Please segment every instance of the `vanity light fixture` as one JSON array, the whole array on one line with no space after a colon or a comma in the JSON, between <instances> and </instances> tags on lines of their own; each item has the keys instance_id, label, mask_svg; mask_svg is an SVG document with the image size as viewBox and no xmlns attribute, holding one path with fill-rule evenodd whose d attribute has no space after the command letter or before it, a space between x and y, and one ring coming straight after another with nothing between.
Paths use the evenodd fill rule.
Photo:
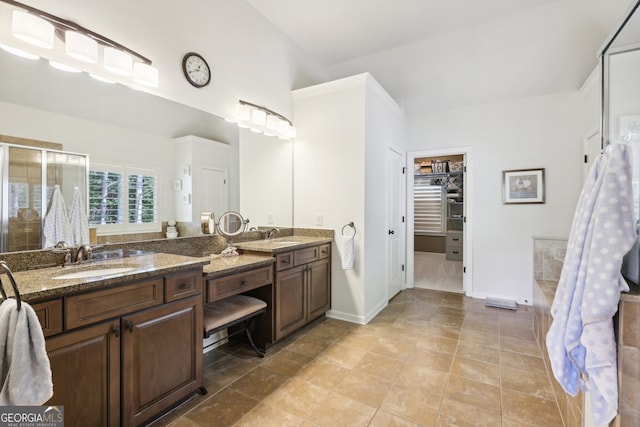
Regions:
<instances>
[{"instance_id":1,"label":"vanity light fixture","mask_svg":"<svg viewBox=\"0 0 640 427\"><path fill-rule=\"evenodd\" d=\"M66 71L83 71L100 80L107 81L113 80L131 86L138 84L150 87L157 87L159 83L159 73L148 58L112 40L70 21L13 0L0 0L0 2L10 6L11 18L11 31L9 37L3 35L0 39L0 47L9 52L30 59L36 59L43 57L49 60L51 65ZM4 10L0 9L0 15Z\"/></svg>"},{"instance_id":2,"label":"vanity light fixture","mask_svg":"<svg viewBox=\"0 0 640 427\"><path fill-rule=\"evenodd\" d=\"M267 136L277 136L282 139L290 140L296 137L296 129L291 121L282 115L274 111L262 106L242 100L239 100L235 107L235 118L228 121L236 122L239 127L244 128L248 128L253 132L258 133L262 133Z\"/></svg>"}]
</instances>

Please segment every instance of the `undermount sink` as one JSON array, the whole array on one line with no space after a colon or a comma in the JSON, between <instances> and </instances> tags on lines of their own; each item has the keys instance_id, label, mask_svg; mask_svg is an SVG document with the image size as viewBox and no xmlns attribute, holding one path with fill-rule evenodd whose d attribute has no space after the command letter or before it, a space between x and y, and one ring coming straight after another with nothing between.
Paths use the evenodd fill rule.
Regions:
<instances>
[{"instance_id":1,"label":"undermount sink","mask_svg":"<svg viewBox=\"0 0 640 427\"><path fill-rule=\"evenodd\" d=\"M287 244L294 244L299 243L298 241L286 240L268 240L264 241L267 242L269 244L275 244L273 245L280 244L284 245Z\"/></svg>"},{"instance_id":2,"label":"undermount sink","mask_svg":"<svg viewBox=\"0 0 640 427\"><path fill-rule=\"evenodd\" d=\"M137 268L134 266L116 266L110 267L104 266L106 267L85 269L78 271L71 272L58 275L52 277L53 279L62 280L66 280L86 278L90 278L94 277L115 275L125 273Z\"/></svg>"}]
</instances>

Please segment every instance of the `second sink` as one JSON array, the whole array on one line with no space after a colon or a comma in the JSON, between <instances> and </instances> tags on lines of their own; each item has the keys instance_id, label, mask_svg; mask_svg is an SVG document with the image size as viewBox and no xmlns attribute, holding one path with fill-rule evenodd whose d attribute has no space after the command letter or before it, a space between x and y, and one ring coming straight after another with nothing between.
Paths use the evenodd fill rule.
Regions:
<instances>
[{"instance_id":1,"label":"second sink","mask_svg":"<svg viewBox=\"0 0 640 427\"><path fill-rule=\"evenodd\" d=\"M134 270L137 267L133 266L118 266L108 267L106 266L101 268L95 268L71 272L54 276L51 278L58 280L68 280L75 279L88 278L102 276L106 276L120 274Z\"/></svg>"}]
</instances>

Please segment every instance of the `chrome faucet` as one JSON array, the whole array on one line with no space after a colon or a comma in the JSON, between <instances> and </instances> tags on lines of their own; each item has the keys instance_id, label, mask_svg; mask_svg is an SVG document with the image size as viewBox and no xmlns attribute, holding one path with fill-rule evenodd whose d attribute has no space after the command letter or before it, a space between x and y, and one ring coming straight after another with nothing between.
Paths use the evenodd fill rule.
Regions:
<instances>
[{"instance_id":1,"label":"chrome faucet","mask_svg":"<svg viewBox=\"0 0 640 427\"><path fill-rule=\"evenodd\" d=\"M81 245L78 249L75 255L75 263L80 263L84 261L88 261L91 260L92 256L92 250L91 246L87 245Z\"/></svg>"},{"instance_id":2,"label":"chrome faucet","mask_svg":"<svg viewBox=\"0 0 640 427\"><path fill-rule=\"evenodd\" d=\"M265 233L265 240L272 239L276 237L279 231L280 230L276 228L272 228Z\"/></svg>"}]
</instances>

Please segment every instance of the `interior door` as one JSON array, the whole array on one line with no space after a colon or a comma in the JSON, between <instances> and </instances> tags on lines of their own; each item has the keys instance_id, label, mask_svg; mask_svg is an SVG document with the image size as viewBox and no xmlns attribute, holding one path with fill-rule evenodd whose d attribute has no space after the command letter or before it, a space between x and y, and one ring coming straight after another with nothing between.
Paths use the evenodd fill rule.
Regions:
<instances>
[{"instance_id":1,"label":"interior door","mask_svg":"<svg viewBox=\"0 0 640 427\"><path fill-rule=\"evenodd\" d=\"M388 181L387 200L387 233L388 237L387 250L387 296L389 300L401 290L404 282L404 263L405 255L404 251L405 243L405 229L404 225L405 211L404 194L405 196L404 181L404 156L392 149L389 149L388 156L387 183Z\"/></svg>"},{"instance_id":2,"label":"interior door","mask_svg":"<svg viewBox=\"0 0 640 427\"><path fill-rule=\"evenodd\" d=\"M203 167L200 172L200 182L202 183L200 193L200 212L205 211L211 211L218 217L228 210L228 182L226 170L207 168Z\"/></svg>"}]
</instances>

